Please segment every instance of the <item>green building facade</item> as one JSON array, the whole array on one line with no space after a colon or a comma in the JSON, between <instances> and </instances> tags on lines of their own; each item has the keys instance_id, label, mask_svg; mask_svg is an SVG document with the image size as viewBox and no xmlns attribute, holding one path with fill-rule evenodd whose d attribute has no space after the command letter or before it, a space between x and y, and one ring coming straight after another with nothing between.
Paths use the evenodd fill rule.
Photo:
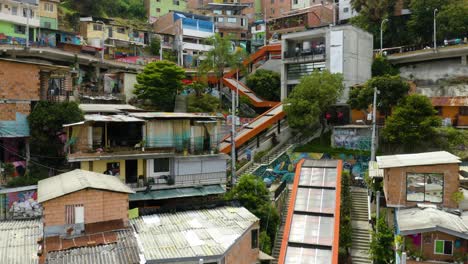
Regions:
<instances>
[{"instance_id":1,"label":"green building facade","mask_svg":"<svg viewBox=\"0 0 468 264\"><path fill-rule=\"evenodd\" d=\"M26 26L13 23L5 21L0 21L0 44L11 44L24 45L26 42ZM30 41L34 41L36 37L36 29L32 27L29 28Z\"/></svg>"},{"instance_id":2,"label":"green building facade","mask_svg":"<svg viewBox=\"0 0 468 264\"><path fill-rule=\"evenodd\" d=\"M40 27L43 28L57 30L58 28L58 23L57 19L54 18L44 17L41 16L40 19Z\"/></svg>"},{"instance_id":3,"label":"green building facade","mask_svg":"<svg viewBox=\"0 0 468 264\"><path fill-rule=\"evenodd\" d=\"M145 0L145 5L147 9L147 13L151 22L151 18L156 18L164 15L170 12L171 11L186 11L187 5L187 1L185 0Z\"/></svg>"}]
</instances>

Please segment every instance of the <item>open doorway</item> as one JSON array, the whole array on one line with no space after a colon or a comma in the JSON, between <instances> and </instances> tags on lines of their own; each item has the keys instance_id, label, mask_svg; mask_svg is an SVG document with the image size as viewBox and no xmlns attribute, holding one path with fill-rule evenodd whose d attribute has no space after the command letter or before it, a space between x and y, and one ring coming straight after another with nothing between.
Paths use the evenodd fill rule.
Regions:
<instances>
[{"instance_id":1,"label":"open doorway","mask_svg":"<svg viewBox=\"0 0 468 264\"><path fill-rule=\"evenodd\" d=\"M137 183L137 178L138 164L137 160L126 160L125 163L125 179L126 183Z\"/></svg>"}]
</instances>

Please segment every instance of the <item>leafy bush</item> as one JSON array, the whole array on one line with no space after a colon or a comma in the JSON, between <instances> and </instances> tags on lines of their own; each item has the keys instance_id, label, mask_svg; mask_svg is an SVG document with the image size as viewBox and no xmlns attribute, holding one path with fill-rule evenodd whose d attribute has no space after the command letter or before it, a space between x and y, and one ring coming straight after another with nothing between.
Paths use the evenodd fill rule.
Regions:
<instances>
[{"instance_id":1,"label":"leafy bush","mask_svg":"<svg viewBox=\"0 0 468 264\"><path fill-rule=\"evenodd\" d=\"M264 151L259 151L255 153L254 158L254 162L260 162L263 157L268 153L268 150L262 150Z\"/></svg>"},{"instance_id":2,"label":"leafy bush","mask_svg":"<svg viewBox=\"0 0 468 264\"><path fill-rule=\"evenodd\" d=\"M248 76L246 85L253 90L257 95L266 100L275 101L280 101L280 95L281 77L279 73L270 70L259 69L255 73Z\"/></svg>"},{"instance_id":3,"label":"leafy bush","mask_svg":"<svg viewBox=\"0 0 468 264\"><path fill-rule=\"evenodd\" d=\"M201 96L191 95L188 96L188 104L187 111L190 112L198 112L211 113L216 112L219 108L220 102L218 98L213 96L209 94L202 94Z\"/></svg>"}]
</instances>

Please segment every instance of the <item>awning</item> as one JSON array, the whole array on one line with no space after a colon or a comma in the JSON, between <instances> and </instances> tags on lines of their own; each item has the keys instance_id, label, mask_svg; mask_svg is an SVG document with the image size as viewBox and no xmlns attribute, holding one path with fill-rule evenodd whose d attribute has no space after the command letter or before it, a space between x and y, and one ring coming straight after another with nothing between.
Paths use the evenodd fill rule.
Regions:
<instances>
[{"instance_id":1,"label":"awning","mask_svg":"<svg viewBox=\"0 0 468 264\"><path fill-rule=\"evenodd\" d=\"M186 197L213 195L218 194L223 194L227 191L220 185L210 185L208 186L197 187L181 188L169 189L157 190L153 190L149 192L138 192L133 194L129 194L129 201L159 200Z\"/></svg>"}]
</instances>

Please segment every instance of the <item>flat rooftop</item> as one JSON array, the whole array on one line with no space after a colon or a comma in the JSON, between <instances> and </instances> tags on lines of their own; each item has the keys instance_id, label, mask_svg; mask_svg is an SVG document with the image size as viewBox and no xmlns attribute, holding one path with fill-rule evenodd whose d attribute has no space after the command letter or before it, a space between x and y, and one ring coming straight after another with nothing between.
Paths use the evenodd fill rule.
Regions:
<instances>
[{"instance_id":1,"label":"flat rooftop","mask_svg":"<svg viewBox=\"0 0 468 264\"><path fill-rule=\"evenodd\" d=\"M448 152L444 151L438 151L436 152L428 152L412 154L401 154L395 155L377 156L377 163L379 169L392 168L398 167L421 166L426 165L449 164L461 163L460 158Z\"/></svg>"}]
</instances>

